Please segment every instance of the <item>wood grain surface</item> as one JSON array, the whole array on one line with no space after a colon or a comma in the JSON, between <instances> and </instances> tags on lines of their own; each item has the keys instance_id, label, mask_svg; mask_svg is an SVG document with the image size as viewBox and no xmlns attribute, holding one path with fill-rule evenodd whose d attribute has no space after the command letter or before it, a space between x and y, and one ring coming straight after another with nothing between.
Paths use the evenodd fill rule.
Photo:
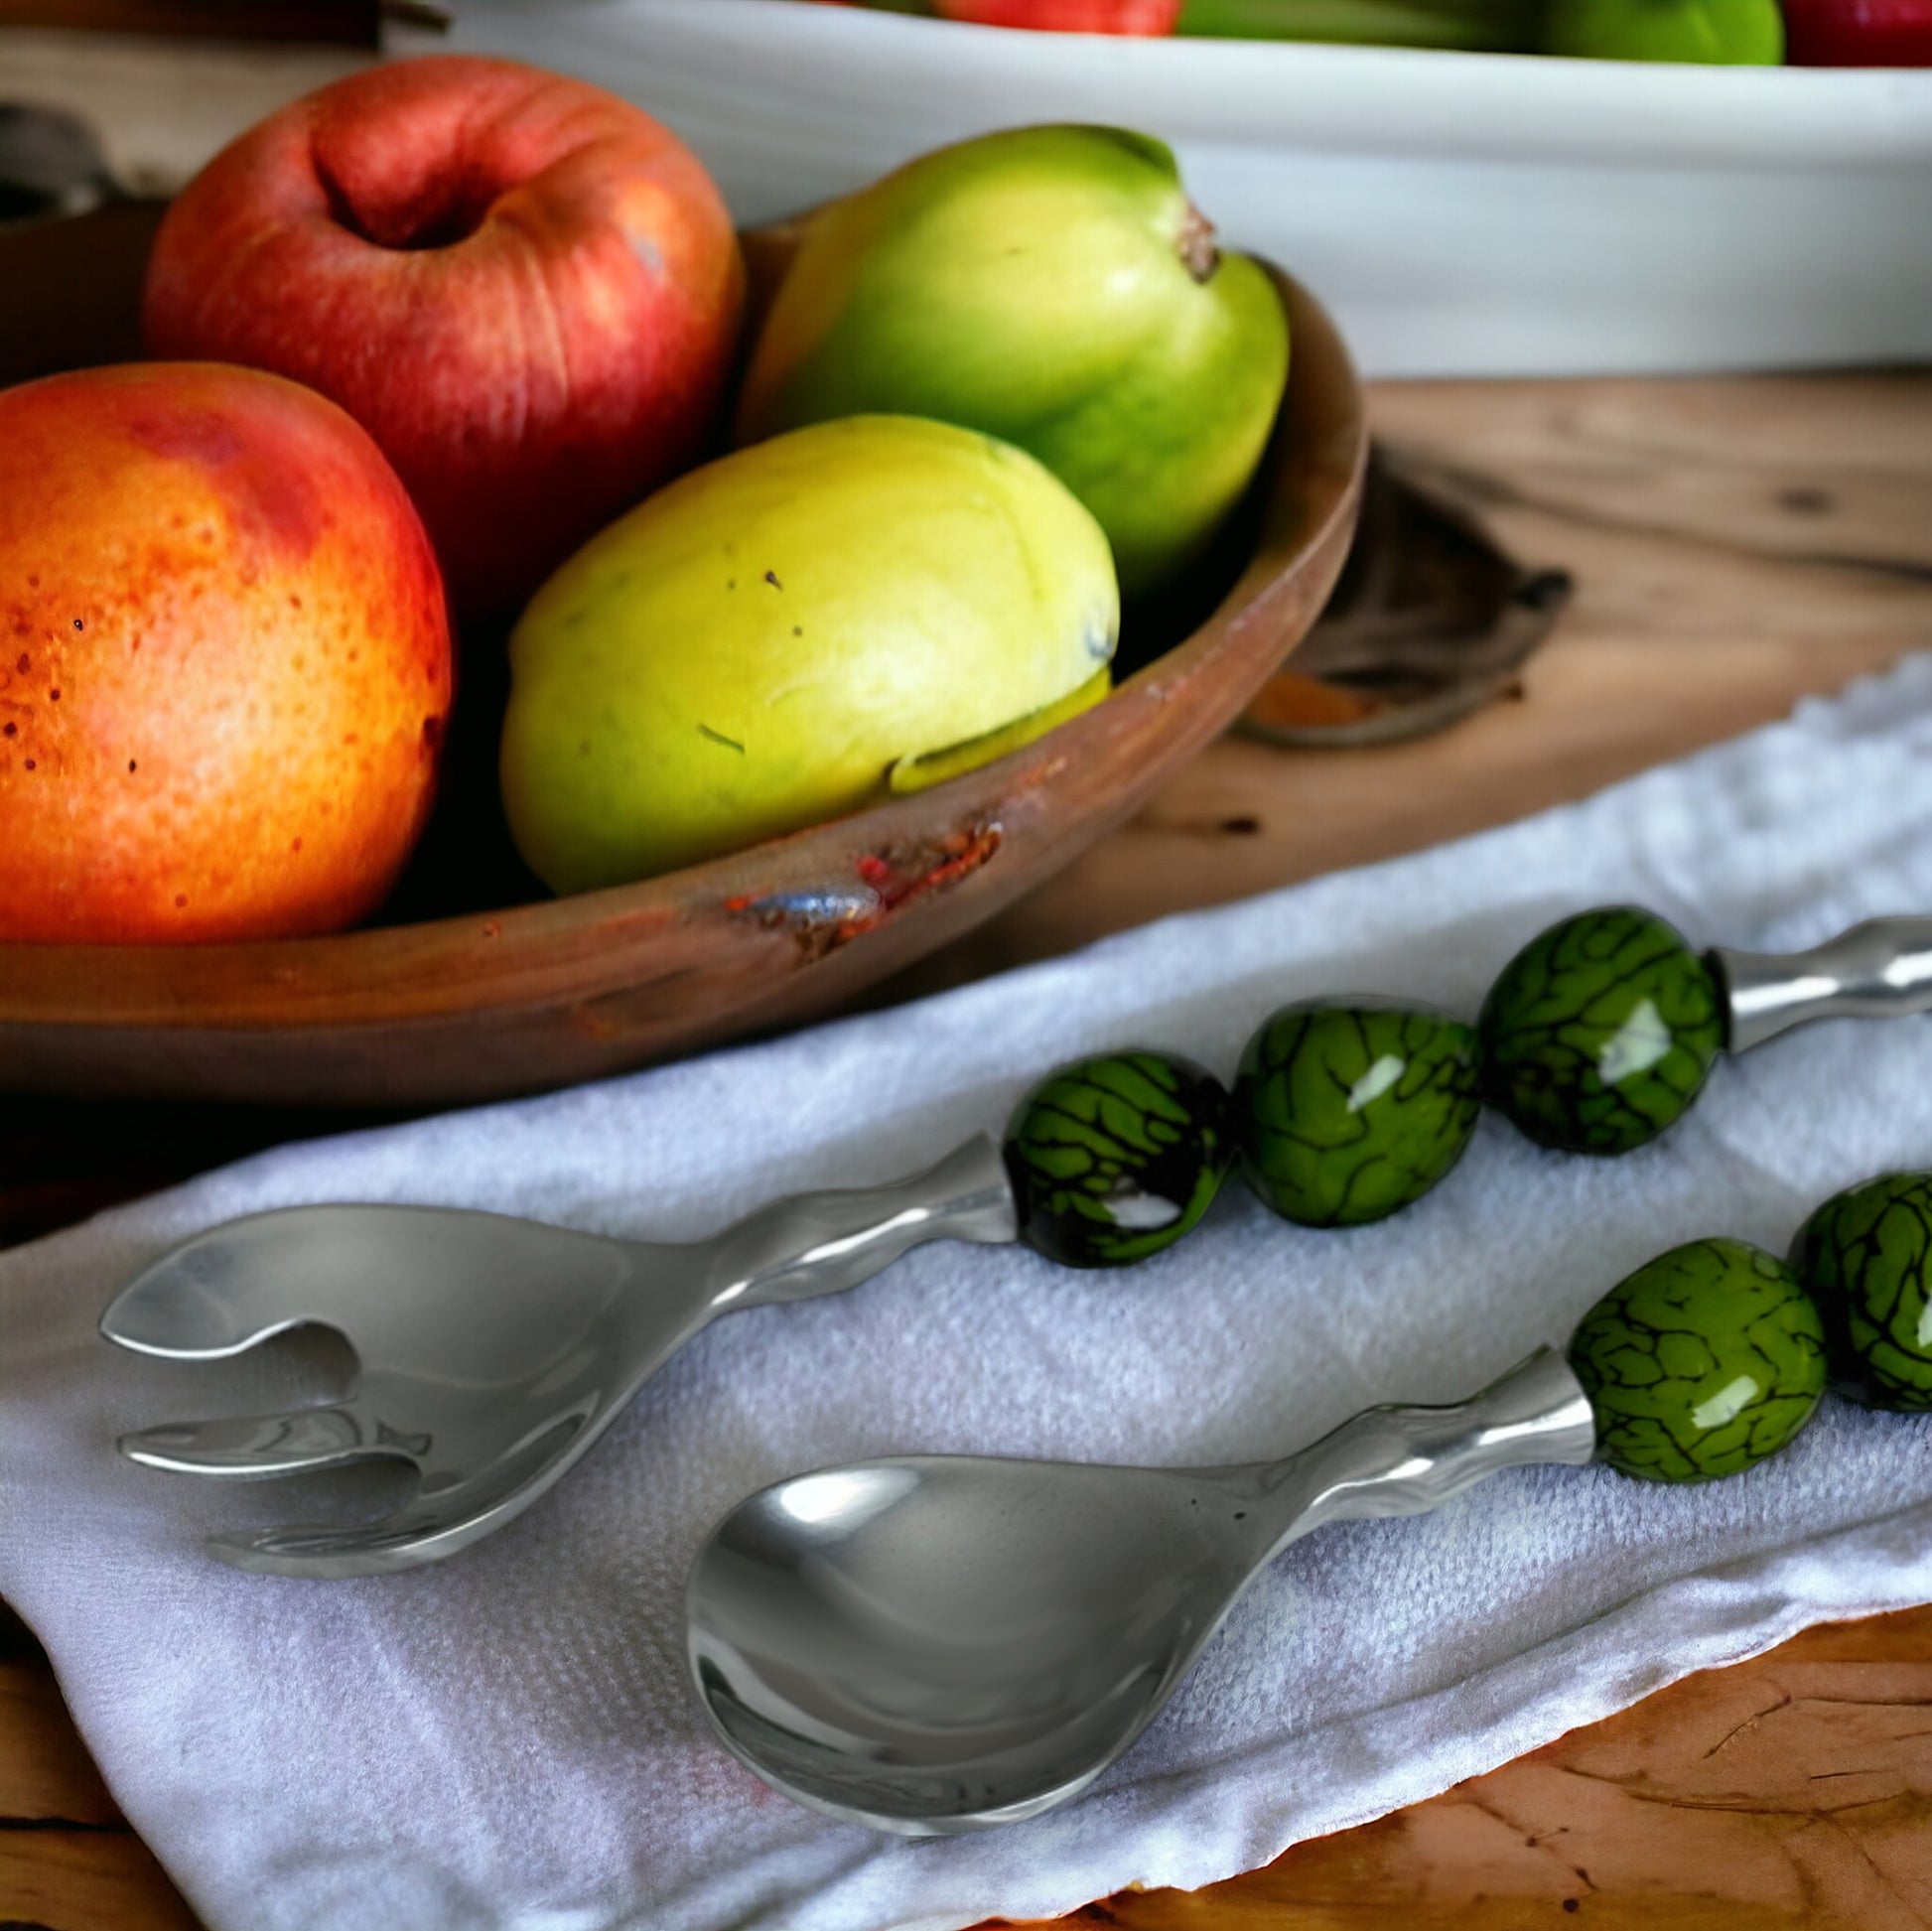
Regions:
<instances>
[{"instance_id":1,"label":"wood grain surface","mask_svg":"<svg viewBox=\"0 0 1932 1931\"><path fill-rule=\"evenodd\" d=\"M1624 1712L1428 1801L1353 1831L1301 1844L1266 1868L1196 1892L1124 1893L1058 1920L1060 1931L1503 1931L1574 1924L1601 1931L1911 1931L1932 1921L1932 1607L1817 1628L1749 1663L1690 1677ZM0 1922L55 1931L193 1931L197 1921L120 1816L64 1717L52 1679L27 1636L0 1617Z\"/></svg>"},{"instance_id":2,"label":"wood grain surface","mask_svg":"<svg viewBox=\"0 0 1932 1931\"><path fill-rule=\"evenodd\" d=\"M1607 1931L1906 1931L1932 1922L1932 1608L1855 1623L1824 1625L1743 1666L1692 1676L1616 1716L1373 1825L1300 1845L1265 1869L1200 1891L1124 1894L1059 1921L1065 1929L1106 1924L1128 1931L1486 1931L1573 1924Z\"/></svg>"},{"instance_id":3,"label":"wood grain surface","mask_svg":"<svg viewBox=\"0 0 1932 1931\"><path fill-rule=\"evenodd\" d=\"M1378 750L1291 753L1233 736L1213 744L1132 820L1047 888L889 989L897 997L1058 951L1145 919L1390 855L1513 818L1786 713L1795 702L1932 644L1932 373L1716 381L1389 385L1370 396L1377 434L1485 516L1524 561L1574 570L1579 595L1556 637L1526 670L1521 693L1439 738ZM1932 1609L1810 1633L1759 1661L1694 1679L1426 1804L1291 1852L1269 1868L1195 1894L1123 1895L1065 1921L1142 1931L1495 1931L1573 1923L1633 1931L1881 1931L1932 1924ZM19 1629L0 1640L0 1920L68 1931L177 1931L194 1920L117 1815L67 1724L46 1665ZM0 1119L0 1222L16 1238L290 1133L317 1131L322 1117L114 1110Z\"/></svg>"}]
</instances>

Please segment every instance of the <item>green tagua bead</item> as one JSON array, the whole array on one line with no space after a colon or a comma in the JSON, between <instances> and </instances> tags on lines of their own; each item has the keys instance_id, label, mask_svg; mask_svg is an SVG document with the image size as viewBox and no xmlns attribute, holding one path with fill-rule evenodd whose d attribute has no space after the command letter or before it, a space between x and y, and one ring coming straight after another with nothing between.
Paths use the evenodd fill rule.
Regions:
<instances>
[{"instance_id":1,"label":"green tagua bead","mask_svg":"<svg viewBox=\"0 0 1932 1931\"><path fill-rule=\"evenodd\" d=\"M1901 1412L1932 1411L1932 1173L1904 1173L1879 1177L1845 1190L1817 1208L1800 1231L1791 1250L1791 1266L1818 1304L1825 1325L1833 1379L1847 1394L1866 1405Z\"/></svg>"},{"instance_id":2,"label":"green tagua bead","mask_svg":"<svg viewBox=\"0 0 1932 1931\"><path fill-rule=\"evenodd\" d=\"M1254 1034L1244 1051L1233 1095L1233 1118L1243 1173L1262 1200L1292 1222L1320 1227L1357 1225L1381 1219L1423 1196L1450 1171L1468 1144L1479 1114L1477 1040L1473 1029L1433 1012L1364 1001L1294 1004L1276 1013Z\"/></svg>"},{"instance_id":3,"label":"green tagua bead","mask_svg":"<svg viewBox=\"0 0 1932 1931\"><path fill-rule=\"evenodd\" d=\"M1628 1476L1663 1482L1702 1481L1740 1472L1786 1446L1809 1421L1826 1384L1825 1334L1819 1311L1791 1271L1774 1256L1740 1240L1700 1240L1669 1251L1624 1280L1592 1308L1572 1338L1568 1357L1593 1408L1599 1458Z\"/></svg>"},{"instance_id":4,"label":"green tagua bead","mask_svg":"<svg viewBox=\"0 0 1932 1931\"><path fill-rule=\"evenodd\" d=\"M1021 1238L1049 1258L1072 1267L1110 1267L1138 1262L1173 1244L1197 1222L1213 1200L1234 1156L1226 1090L1211 1074L1184 1058L1145 1051L1126 1051L1079 1060L1054 1072L1022 1100L1010 1123L1003 1152L1017 1197Z\"/></svg>"},{"instance_id":5,"label":"green tagua bead","mask_svg":"<svg viewBox=\"0 0 1932 1931\"><path fill-rule=\"evenodd\" d=\"M1695 1099L1725 1041L1724 996L1710 967L1669 923L1639 908L1611 907L1582 913L1550 928L1518 953L1492 987L1479 1018L1484 1096L1533 1141L1565 1152L1619 1156L1641 1146L1671 1126Z\"/></svg>"}]
</instances>

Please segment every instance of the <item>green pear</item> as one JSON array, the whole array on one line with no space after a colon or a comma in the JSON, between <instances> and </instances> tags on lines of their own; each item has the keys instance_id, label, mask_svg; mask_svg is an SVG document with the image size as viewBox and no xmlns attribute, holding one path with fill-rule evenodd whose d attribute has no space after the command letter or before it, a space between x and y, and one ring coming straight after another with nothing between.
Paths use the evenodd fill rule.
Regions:
<instances>
[{"instance_id":1,"label":"green pear","mask_svg":"<svg viewBox=\"0 0 1932 1931\"><path fill-rule=\"evenodd\" d=\"M1119 594L1105 535L1076 498L1031 456L990 438L936 421L857 416L781 436L691 472L611 525L557 571L525 610L508 642L512 682L500 750L502 797L515 843L537 876L559 893L619 885L695 863L858 809L896 789L918 788L998 756L1105 696L1119 625Z\"/></svg>"},{"instance_id":2,"label":"green pear","mask_svg":"<svg viewBox=\"0 0 1932 1931\"><path fill-rule=\"evenodd\" d=\"M1261 457L1285 386L1289 348L1286 317L1271 278L1251 259L1215 249L1211 228L1185 197L1172 151L1149 136L1095 126L1044 126L999 133L930 153L813 217L757 342L737 417L741 445L807 423L873 411L931 417L984 431L1029 451L1064 482L1097 517L1112 543L1123 590L1132 597L1160 588L1201 550L1243 492Z\"/></svg>"}]
</instances>

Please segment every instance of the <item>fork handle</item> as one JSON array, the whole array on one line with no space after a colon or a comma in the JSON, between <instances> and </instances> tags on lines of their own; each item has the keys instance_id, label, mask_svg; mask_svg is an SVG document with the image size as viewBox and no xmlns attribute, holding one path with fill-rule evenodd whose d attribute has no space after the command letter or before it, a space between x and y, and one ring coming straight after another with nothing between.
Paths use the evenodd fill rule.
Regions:
<instances>
[{"instance_id":1,"label":"fork handle","mask_svg":"<svg viewBox=\"0 0 1932 1931\"><path fill-rule=\"evenodd\" d=\"M1932 916L1897 916L1870 919L1808 951L1788 954L1759 954L1717 948L1709 955L1725 986L1729 1012L1728 1046L1740 1052L1808 1020L1836 1017L1888 1018L1932 1010Z\"/></svg>"},{"instance_id":2,"label":"fork handle","mask_svg":"<svg viewBox=\"0 0 1932 1931\"><path fill-rule=\"evenodd\" d=\"M925 1171L872 1187L828 1190L781 1199L755 1212L717 1237L709 1272L710 1306L717 1312L801 1300L842 1292L872 1278L908 1249L929 1240L947 1238L986 1243L1012 1242L1018 1235L1017 1210L1003 1156L990 1137L980 1133Z\"/></svg>"}]
</instances>

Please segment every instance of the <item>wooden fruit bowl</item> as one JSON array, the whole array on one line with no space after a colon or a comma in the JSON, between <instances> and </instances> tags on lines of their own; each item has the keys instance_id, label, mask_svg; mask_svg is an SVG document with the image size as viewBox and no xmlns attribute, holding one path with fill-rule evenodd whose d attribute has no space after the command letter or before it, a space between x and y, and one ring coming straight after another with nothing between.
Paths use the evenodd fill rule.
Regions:
<instances>
[{"instance_id":1,"label":"wooden fruit bowl","mask_svg":"<svg viewBox=\"0 0 1932 1931\"><path fill-rule=\"evenodd\" d=\"M1293 330L1292 375L1238 556L1217 566L1233 583L1214 603L1215 564L1190 593L1212 611L1093 709L998 761L934 787L732 856L634 886L299 941L177 947L0 945L0 1089L53 1094L418 1108L491 1099L607 1075L731 1037L820 1015L1040 887L1229 724L1314 621L1340 571L1354 527L1368 441L1361 394L1345 346L1323 309L1288 276L1277 274ZM768 280L789 252L787 233L747 235L756 279ZM104 262L102 228L84 259L126 301L139 276ZM0 247L0 278L21 289L71 285L7 267ZM0 337L0 381L40 370L6 363ZM116 215L142 248L151 227ZM119 354L96 330L92 360ZM40 235L34 248L73 247L69 237Z\"/></svg>"}]
</instances>

